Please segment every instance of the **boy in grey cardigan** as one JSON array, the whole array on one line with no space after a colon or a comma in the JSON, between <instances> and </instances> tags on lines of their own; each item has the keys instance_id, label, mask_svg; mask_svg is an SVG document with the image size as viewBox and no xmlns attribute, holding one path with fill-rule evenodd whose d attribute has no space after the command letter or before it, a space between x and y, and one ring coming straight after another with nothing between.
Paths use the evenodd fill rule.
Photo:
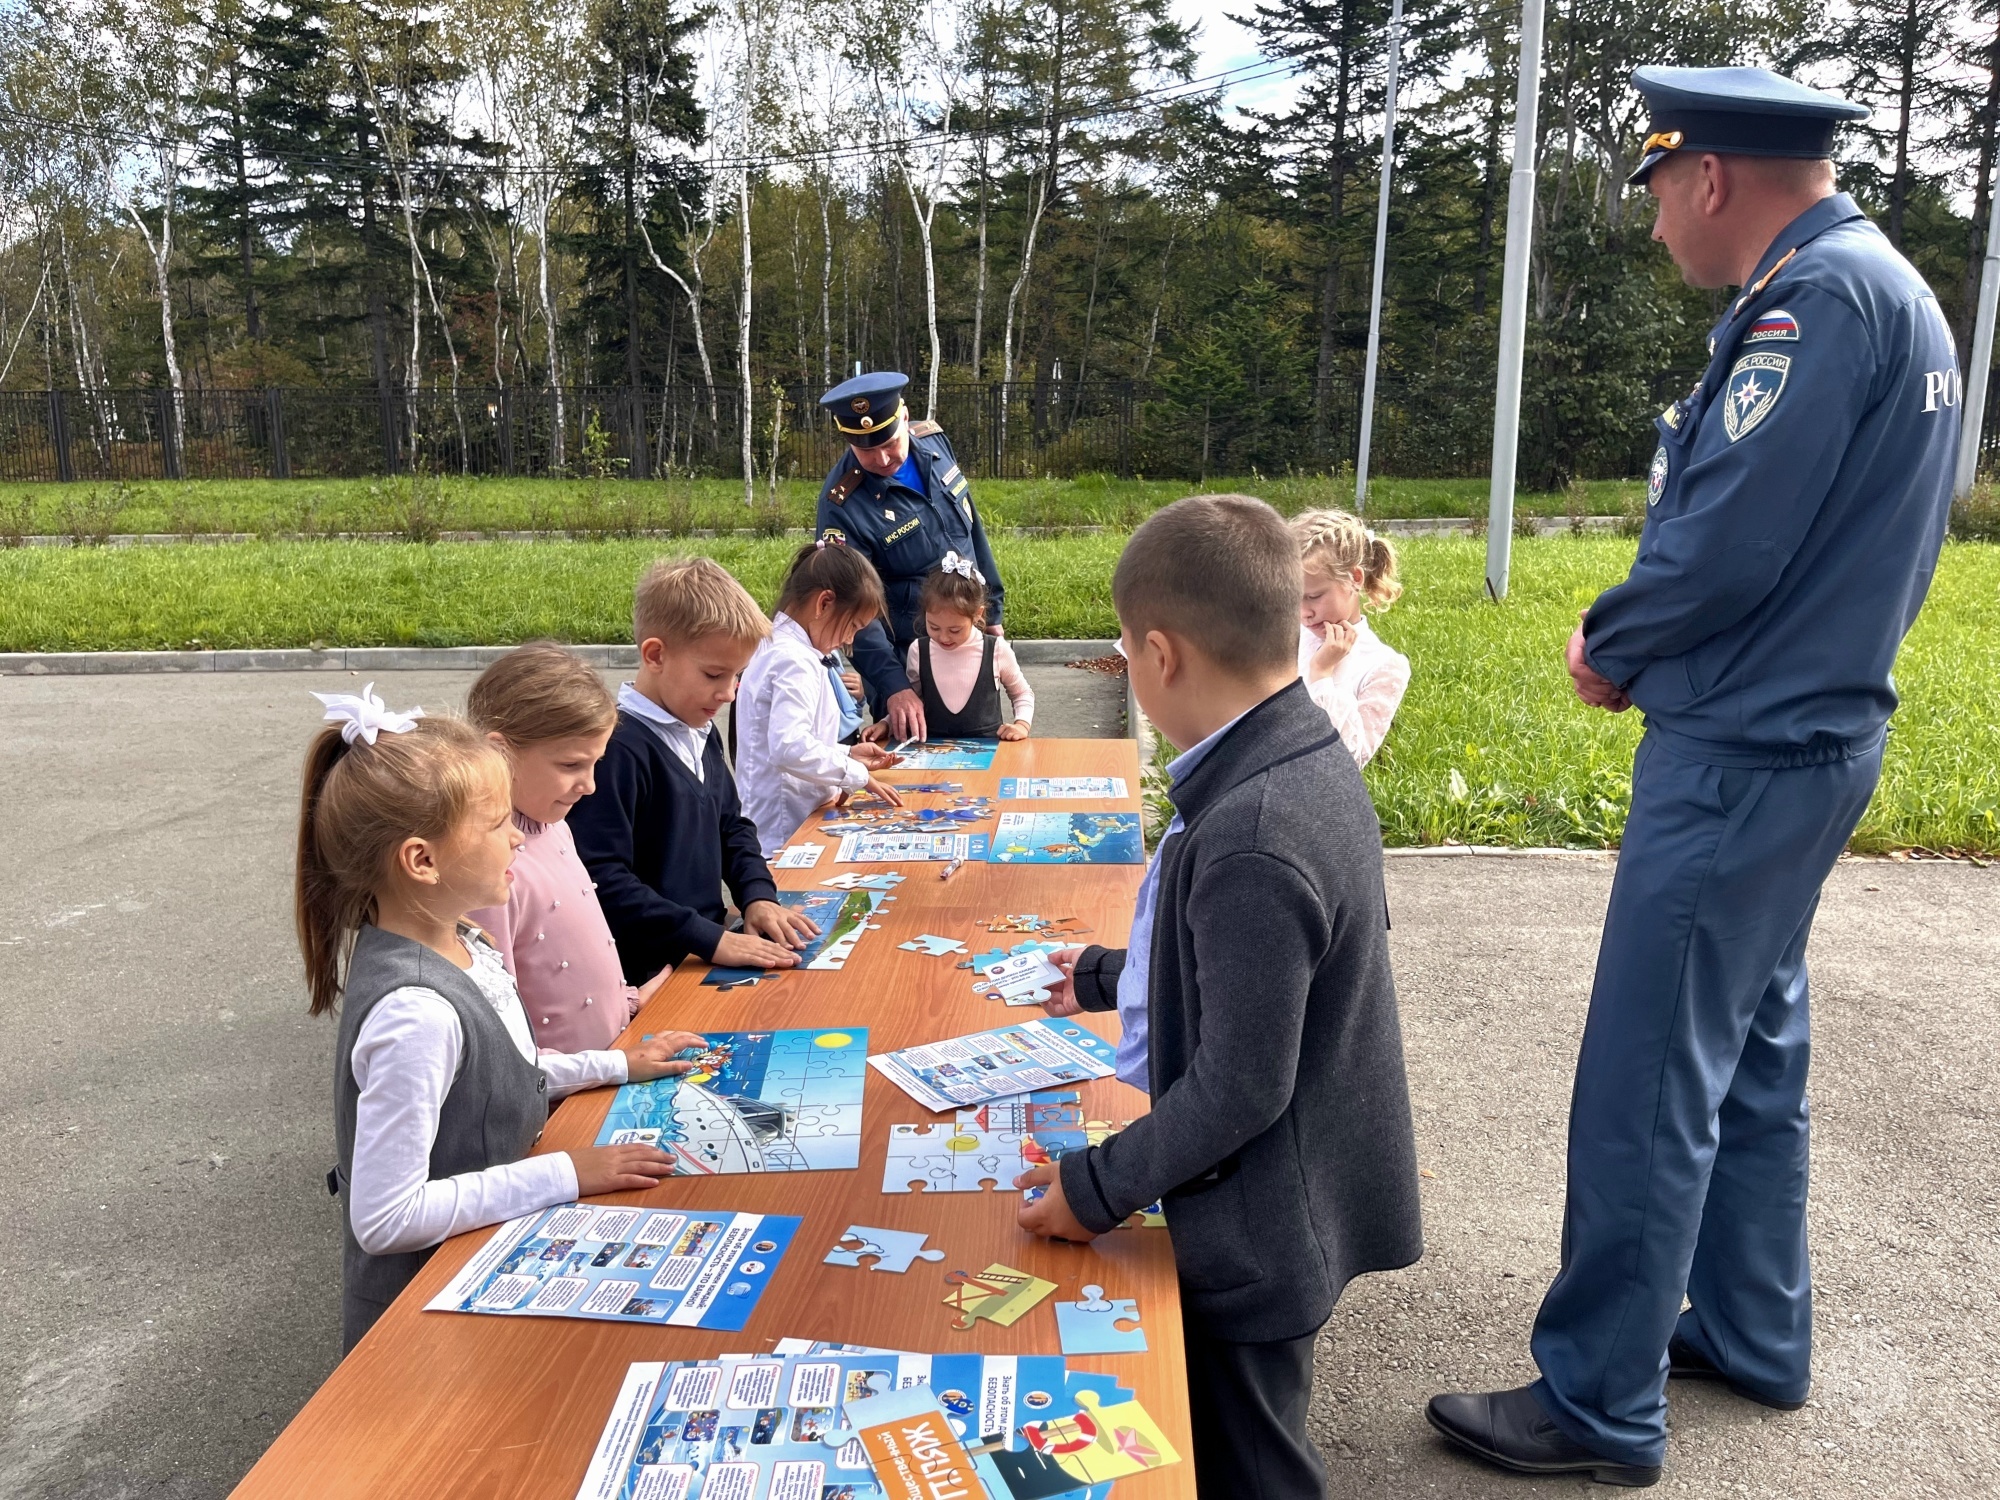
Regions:
<instances>
[{"instance_id":1,"label":"boy in grey cardigan","mask_svg":"<svg viewBox=\"0 0 2000 1500\"><path fill-rule=\"evenodd\" d=\"M1415 1151L1389 952L1379 826L1355 763L1296 676L1299 573L1296 543L1278 514L1249 496L1199 496L1167 506L1134 532L1113 579L1134 694L1157 729L1184 752L1171 766L1175 812L1140 892L1129 950L1089 947L1057 955L1072 974L1047 1007L1056 1014L1117 1008L1124 1026L1119 1075L1151 1091L1152 1112L1102 1144L1021 1178L1048 1191L1020 1215L1024 1228L1058 1238L1089 1240L1156 1199L1164 1202L1181 1284L1198 1487L1205 1500L1323 1496L1324 1466L1306 1430L1316 1334L1352 1276L1409 1265L1422 1253Z\"/></svg>"}]
</instances>

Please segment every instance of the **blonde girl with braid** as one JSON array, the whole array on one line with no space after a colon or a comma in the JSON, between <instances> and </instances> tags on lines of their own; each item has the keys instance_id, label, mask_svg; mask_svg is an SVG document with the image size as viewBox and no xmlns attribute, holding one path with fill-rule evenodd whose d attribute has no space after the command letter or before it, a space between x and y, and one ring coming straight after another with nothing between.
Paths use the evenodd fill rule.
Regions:
<instances>
[{"instance_id":1,"label":"blonde girl with braid","mask_svg":"<svg viewBox=\"0 0 2000 1500\"><path fill-rule=\"evenodd\" d=\"M1312 697L1325 711L1360 767L1368 764L1386 737L1410 679L1409 661L1374 634L1365 611L1387 609L1401 594L1394 548L1350 513L1330 509L1301 512L1290 522L1299 543L1303 568L1299 670Z\"/></svg>"}]
</instances>

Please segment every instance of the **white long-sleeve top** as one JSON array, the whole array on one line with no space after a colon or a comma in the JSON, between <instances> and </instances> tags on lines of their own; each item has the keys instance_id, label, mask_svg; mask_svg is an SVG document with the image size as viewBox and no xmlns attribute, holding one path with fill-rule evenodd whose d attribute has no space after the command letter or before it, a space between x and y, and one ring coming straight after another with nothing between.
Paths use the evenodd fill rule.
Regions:
<instances>
[{"instance_id":1,"label":"white long-sleeve top","mask_svg":"<svg viewBox=\"0 0 2000 1500\"><path fill-rule=\"evenodd\" d=\"M840 709L823 656L800 624L781 611L743 674L735 707L737 783L743 811L758 828L761 851L769 859L814 811L842 792L866 788L869 771L839 743Z\"/></svg>"},{"instance_id":2,"label":"white long-sleeve top","mask_svg":"<svg viewBox=\"0 0 2000 1500\"><path fill-rule=\"evenodd\" d=\"M383 997L363 1021L349 1061L359 1092L348 1208L357 1242L369 1254L391 1254L427 1248L454 1235L575 1198L579 1189L574 1165L568 1153L551 1153L431 1181L429 1161L444 1100L459 1069L464 1037L456 1012L444 997L428 987L404 986ZM464 940L474 963L469 975L496 1011L522 1057L544 1070L551 1100L582 1089L627 1081L626 1057L620 1050L538 1054L519 995L496 948L469 933Z\"/></svg>"},{"instance_id":3,"label":"white long-sleeve top","mask_svg":"<svg viewBox=\"0 0 2000 1500\"><path fill-rule=\"evenodd\" d=\"M1377 637L1364 617L1356 620L1356 639L1351 650L1328 676L1316 682L1308 675L1311 659L1324 643L1324 635L1302 625L1299 648L1299 670L1311 696L1327 714L1359 766L1365 766L1382 745L1409 682L1409 660Z\"/></svg>"}]
</instances>

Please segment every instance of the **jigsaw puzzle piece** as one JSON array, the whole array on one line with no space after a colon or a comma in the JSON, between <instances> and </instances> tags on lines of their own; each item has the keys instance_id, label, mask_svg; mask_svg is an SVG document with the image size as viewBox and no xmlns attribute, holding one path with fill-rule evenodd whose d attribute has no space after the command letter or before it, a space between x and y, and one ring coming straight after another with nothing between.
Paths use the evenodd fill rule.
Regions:
<instances>
[{"instance_id":1,"label":"jigsaw puzzle piece","mask_svg":"<svg viewBox=\"0 0 2000 1500\"><path fill-rule=\"evenodd\" d=\"M966 952L964 943L954 938L925 933L917 935L914 939L898 944L900 950L921 952L934 957Z\"/></svg>"},{"instance_id":2,"label":"jigsaw puzzle piece","mask_svg":"<svg viewBox=\"0 0 2000 1500\"><path fill-rule=\"evenodd\" d=\"M1089 1285L1082 1288L1083 1301L1055 1303L1061 1347L1064 1355L1083 1355L1146 1352L1148 1347L1135 1300L1129 1299L1106 1300L1101 1287Z\"/></svg>"},{"instance_id":3,"label":"jigsaw puzzle piece","mask_svg":"<svg viewBox=\"0 0 2000 1500\"><path fill-rule=\"evenodd\" d=\"M947 1273L945 1279L950 1289L943 1303L958 1313L956 1328L968 1332L980 1318L1004 1327L1010 1325L1057 1290L1055 1284L996 1262L977 1274L960 1270Z\"/></svg>"},{"instance_id":4,"label":"jigsaw puzzle piece","mask_svg":"<svg viewBox=\"0 0 2000 1500\"><path fill-rule=\"evenodd\" d=\"M916 1258L934 1262L943 1260L945 1252L940 1249L926 1247L927 1234L851 1224L825 1258L825 1263L859 1268L861 1255L876 1257L872 1270L904 1274Z\"/></svg>"}]
</instances>

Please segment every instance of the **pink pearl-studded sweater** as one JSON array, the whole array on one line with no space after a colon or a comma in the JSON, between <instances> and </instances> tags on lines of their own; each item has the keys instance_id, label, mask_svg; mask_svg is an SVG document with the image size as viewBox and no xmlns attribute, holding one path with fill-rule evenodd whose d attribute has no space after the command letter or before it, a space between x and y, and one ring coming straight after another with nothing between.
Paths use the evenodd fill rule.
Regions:
<instances>
[{"instance_id":1,"label":"pink pearl-studded sweater","mask_svg":"<svg viewBox=\"0 0 2000 1500\"><path fill-rule=\"evenodd\" d=\"M512 867L514 877L507 905L472 912L467 919L489 934L516 980L538 1048L566 1053L608 1049L641 1007L638 991L624 980L615 945L588 873L577 855L566 820L542 825L516 811L513 820L527 838Z\"/></svg>"}]
</instances>

